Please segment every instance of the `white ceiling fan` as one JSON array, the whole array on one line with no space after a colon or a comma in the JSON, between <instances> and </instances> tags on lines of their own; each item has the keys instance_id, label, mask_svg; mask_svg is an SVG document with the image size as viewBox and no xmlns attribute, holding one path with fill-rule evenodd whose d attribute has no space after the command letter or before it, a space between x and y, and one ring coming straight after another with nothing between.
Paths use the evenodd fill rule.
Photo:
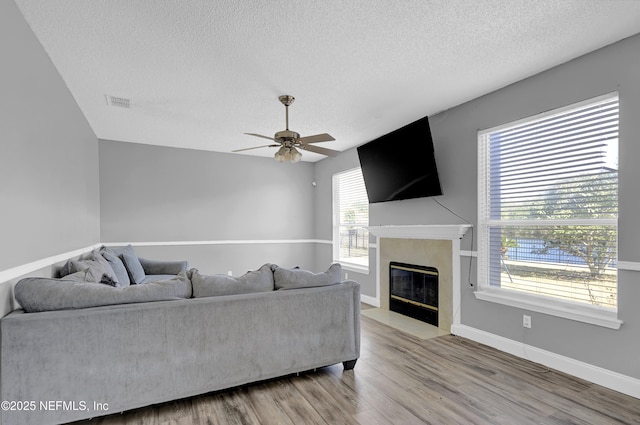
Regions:
<instances>
[{"instance_id":1,"label":"white ceiling fan","mask_svg":"<svg viewBox=\"0 0 640 425\"><path fill-rule=\"evenodd\" d=\"M302 137L297 132L289 130L288 107L294 102L295 98L289 95L282 95L278 98L285 107L286 119L286 129L275 133L274 137L266 136L254 133L245 133L245 134L274 141L276 144L265 145L235 150L231 152L237 152L266 147L281 147L274 156L276 161L281 162L287 161L296 162L300 161L302 155L297 148L332 157L337 155L341 152L312 145L311 144L331 141L336 140L330 135L325 133Z\"/></svg>"}]
</instances>

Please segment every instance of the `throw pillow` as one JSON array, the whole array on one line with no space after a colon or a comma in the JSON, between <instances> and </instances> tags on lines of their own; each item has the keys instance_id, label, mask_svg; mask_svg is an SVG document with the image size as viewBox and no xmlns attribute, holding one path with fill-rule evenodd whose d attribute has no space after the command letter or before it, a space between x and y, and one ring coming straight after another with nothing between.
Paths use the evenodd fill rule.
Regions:
<instances>
[{"instance_id":1,"label":"throw pillow","mask_svg":"<svg viewBox=\"0 0 640 425\"><path fill-rule=\"evenodd\" d=\"M120 256L128 272L131 283L138 284L142 283L146 275L144 270L140 262L131 245L129 245L123 249Z\"/></svg>"},{"instance_id":2,"label":"throw pillow","mask_svg":"<svg viewBox=\"0 0 640 425\"><path fill-rule=\"evenodd\" d=\"M72 274L71 267L71 260L68 260L58 271L58 277L62 278L70 274Z\"/></svg>"},{"instance_id":3,"label":"throw pillow","mask_svg":"<svg viewBox=\"0 0 640 425\"><path fill-rule=\"evenodd\" d=\"M109 263L101 256L99 250L97 249L86 256L81 257L81 259L75 260L73 259L68 261L60 272L61 276L65 278L70 274L74 274L81 271L90 271L90 273L86 273L86 281L97 283L103 283L112 286L118 286L118 279Z\"/></svg>"},{"instance_id":4,"label":"throw pillow","mask_svg":"<svg viewBox=\"0 0 640 425\"><path fill-rule=\"evenodd\" d=\"M71 276L73 276L77 273L81 272L85 272L85 282L102 283L112 286L116 286L116 282L98 262L93 260L71 260L70 263L71 274L63 277L63 279L67 279Z\"/></svg>"},{"instance_id":5,"label":"throw pillow","mask_svg":"<svg viewBox=\"0 0 640 425\"><path fill-rule=\"evenodd\" d=\"M69 274L60 279L61 282L68 281L78 282L93 283L101 283L100 281L101 275L96 275L96 269L87 268L86 269Z\"/></svg>"},{"instance_id":6,"label":"throw pillow","mask_svg":"<svg viewBox=\"0 0 640 425\"><path fill-rule=\"evenodd\" d=\"M250 271L239 277L235 277L222 274L208 275L201 275L197 269L190 269L191 280L193 287L193 294L194 298L215 296L232 295L259 292L268 292L273 291L274 287L273 273L271 269L271 264L265 264L255 271Z\"/></svg>"},{"instance_id":7,"label":"throw pillow","mask_svg":"<svg viewBox=\"0 0 640 425\"><path fill-rule=\"evenodd\" d=\"M108 262L117 278L118 286L125 287L130 285L130 280L129 275L121 259L110 249L106 247L101 247L100 253L107 262Z\"/></svg>"},{"instance_id":8,"label":"throw pillow","mask_svg":"<svg viewBox=\"0 0 640 425\"><path fill-rule=\"evenodd\" d=\"M333 285L341 282L341 265L338 263L333 263L326 272L320 273L315 273L301 269L289 269L278 267L274 270L274 283L276 290L282 290Z\"/></svg>"},{"instance_id":9,"label":"throw pillow","mask_svg":"<svg viewBox=\"0 0 640 425\"><path fill-rule=\"evenodd\" d=\"M113 286L120 286L116 275L113 269L110 264L101 254L100 249L96 249L91 252L91 260L95 261L99 265L103 272L106 276L106 280L113 282ZM103 283L107 283L104 280Z\"/></svg>"}]
</instances>

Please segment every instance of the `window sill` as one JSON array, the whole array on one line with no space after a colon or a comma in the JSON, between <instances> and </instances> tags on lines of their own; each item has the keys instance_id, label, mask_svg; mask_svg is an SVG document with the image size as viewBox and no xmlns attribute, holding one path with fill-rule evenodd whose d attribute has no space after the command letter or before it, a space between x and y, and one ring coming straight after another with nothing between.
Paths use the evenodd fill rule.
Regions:
<instances>
[{"instance_id":1,"label":"window sill","mask_svg":"<svg viewBox=\"0 0 640 425\"><path fill-rule=\"evenodd\" d=\"M343 270L351 271L354 272L362 274L369 275L369 267L364 266L356 264L344 262L339 260L334 260L335 263L340 263Z\"/></svg>"},{"instance_id":2,"label":"window sill","mask_svg":"<svg viewBox=\"0 0 640 425\"><path fill-rule=\"evenodd\" d=\"M546 298L522 294L507 290L490 288L492 289L482 289L474 292L476 299L510 306L572 320L618 330L623 322L617 318L617 313L609 310L600 309L596 307L581 306L553 300Z\"/></svg>"}]
</instances>

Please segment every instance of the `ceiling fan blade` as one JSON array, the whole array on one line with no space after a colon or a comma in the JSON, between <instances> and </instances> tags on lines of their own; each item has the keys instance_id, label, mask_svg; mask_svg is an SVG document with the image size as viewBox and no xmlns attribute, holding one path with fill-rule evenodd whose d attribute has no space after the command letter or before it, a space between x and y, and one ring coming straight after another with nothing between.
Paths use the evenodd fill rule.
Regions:
<instances>
[{"instance_id":1,"label":"ceiling fan blade","mask_svg":"<svg viewBox=\"0 0 640 425\"><path fill-rule=\"evenodd\" d=\"M280 141L271 137L258 134L254 133L245 133L243 134L249 135L266 139L275 141L276 142L280 143Z\"/></svg>"},{"instance_id":2,"label":"ceiling fan blade","mask_svg":"<svg viewBox=\"0 0 640 425\"><path fill-rule=\"evenodd\" d=\"M341 152L333 150L316 146L302 145L300 147L301 149L320 154L332 157L336 156Z\"/></svg>"},{"instance_id":3,"label":"ceiling fan blade","mask_svg":"<svg viewBox=\"0 0 640 425\"><path fill-rule=\"evenodd\" d=\"M310 136L301 137L297 139L297 142L304 144L309 143L315 143L332 141L336 140L332 136L326 133L321 133L323 134L318 134Z\"/></svg>"},{"instance_id":4,"label":"ceiling fan blade","mask_svg":"<svg viewBox=\"0 0 640 425\"><path fill-rule=\"evenodd\" d=\"M272 144L270 145L257 146L253 147L240 149L234 150L231 152L238 152L255 149L267 147L276 147L281 145Z\"/></svg>"}]
</instances>

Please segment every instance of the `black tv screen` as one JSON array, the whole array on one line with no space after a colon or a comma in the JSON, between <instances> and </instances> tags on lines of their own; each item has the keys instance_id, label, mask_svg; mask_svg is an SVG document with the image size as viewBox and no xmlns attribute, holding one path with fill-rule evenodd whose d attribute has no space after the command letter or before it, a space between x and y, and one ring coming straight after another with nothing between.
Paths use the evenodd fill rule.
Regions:
<instances>
[{"instance_id":1,"label":"black tv screen","mask_svg":"<svg viewBox=\"0 0 640 425\"><path fill-rule=\"evenodd\" d=\"M428 118L425 117L363 145L359 146L357 149L369 202L374 203L442 195L440 183L436 166L433 143Z\"/></svg>"}]
</instances>

